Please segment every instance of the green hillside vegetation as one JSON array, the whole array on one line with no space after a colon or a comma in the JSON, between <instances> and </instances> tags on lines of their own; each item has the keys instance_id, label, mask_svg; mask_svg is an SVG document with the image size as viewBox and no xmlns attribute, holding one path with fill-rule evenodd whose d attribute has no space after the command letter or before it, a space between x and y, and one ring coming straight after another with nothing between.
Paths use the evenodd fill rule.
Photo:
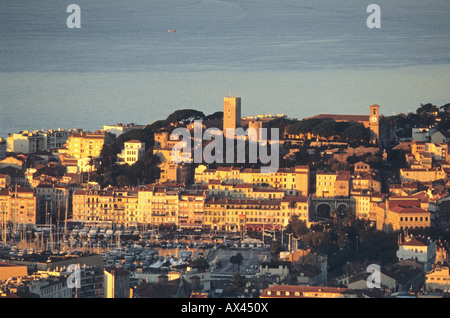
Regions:
<instances>
[{"instance_id":1,"label":"green hillside vegetation","mask_svg":"<svg viewBox=\"0 0 450 318\"><path fill-rule=\"evenodd\" d=\"M223 112L218 112L208 115L193 109L182 109L173 112L164 120L158 120L148 125L143 129L132 130L117 137L114 142L103 147L99 161L100 166L98 170L90 176L90 180L96 180L103 186L122 186L126 185L133 186L144 183L151 183L159 178L158 158L153 156L154 134L161 129L165 129L170 132L177 126L183 126L197 120L206 120L223 119ZM368 128L358 122L337 122L331 119L323 119L315 118L299 120L283 118L278 118L269 122L269 127L279 129L281 137L284 133L299 135L304 139L310 133L336 141L347 142L353 146L362 145L368 145L370 136ZM450 130L450 115L447 111L450 103L441 106L437 106L430 103L426 103L417 108L416 113L401 114L385 117L389 125L395 129L399 137L410 137L413 127L437 124L438 129ZM145 143L146 151L144 158L132 166L116 164L117 156L123 148L123 143L130 140L138 140ZM297 162L303 164L309 164L309 158L306 153L307 145L300 146L301 150L297 155Z\"/></svg>"},{"instance_id":2,"label":"green hillside vegetation","mask_svg":"<svg viewBox=\"0 0 450 318\"><path fill-rule=\"evenodd\" d=\"M290 124L287 128L287 133L295 135L299 135L303 138L306 138L307 134L311 133L318 136L352 143L357 142L365 143L369 142L369 130L359 123L355 122L337 122L331 119L323 119L314 118L310 119L306 119Z\"/></svg>"},{"instance_id":3,"label":"green hillside vegetation","mask_svg":"<svg viewBox=\"0 0 450 318\"><path fill-rule=\"evenodd\" d=\"M173 130L175 125L183 125L191 122L194 120L200 120L219 119L223 118L223 112L217 112L207 116L203 112L191 109L183 109L175 111L164 120L158 120L148 125L143 129L136 129L120 135L110 144L104 145L100 157L99 161L100 166L95 174L91 175L90 179L99 182L102 187L109 186L136 186L140 184L152 183L159 178L160 172L157 166L159 162L159 158L153 155L154 139L154 133L161 129ZM144 158L131 165L117 165L117 156L121 151L125 142L130 140L138 140L145 143L146 152Z\"/></svg>"}]
</instances>

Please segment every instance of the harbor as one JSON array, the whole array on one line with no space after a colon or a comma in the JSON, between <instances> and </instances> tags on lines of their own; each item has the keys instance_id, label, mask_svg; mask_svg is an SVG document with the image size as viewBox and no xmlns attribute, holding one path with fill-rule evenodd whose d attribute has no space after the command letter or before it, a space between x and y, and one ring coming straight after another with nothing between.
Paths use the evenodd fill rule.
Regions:
<instances>
[{"instance_id":1,"label":"harbor","mask_svg":"<svg viewBox=\"0 0 450 318\"><path fill-rule=\"evenodd\" d=\"M194 231L148 229L136 227L120 228L115 228L111 224L107 226L100 226L92 224L72 223L62 223L55 226L41 226L19 225L13 228L8 227L2 228L0 248L0 259L15 263L32 264L38 259L43 263L55 258L68 259L96 255L101 255L104 268L111 267L121 268L130 272L148 273L161 272L186 268L194 260L204 257L213 267L218 260L214 260L215 251L225 249L243 247L242 242L253 242L244 247L257 249L265 249L261 242L245 241L238 235L221 235L210 232Z\"/></svg>"}]
</instances>

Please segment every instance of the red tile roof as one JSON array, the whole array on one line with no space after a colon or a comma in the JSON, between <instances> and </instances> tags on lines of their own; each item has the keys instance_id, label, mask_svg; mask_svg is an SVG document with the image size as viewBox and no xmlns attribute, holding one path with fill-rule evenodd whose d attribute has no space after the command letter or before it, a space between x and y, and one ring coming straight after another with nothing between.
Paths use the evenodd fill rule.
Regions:
<instances>
[{"instance_id":1,"label":"red tile roof","mask_svg":"<svg viewBox=\"0 0 450 318\"><path fill-rule=\"evenodd\" d=\"M402 242L400 245L412 246L426 246L426 245L414 238L412 239L411 239L407 241Z\"/></svg>"},{"instance_id":2,"label":"red tile roof","mask_svg":"<svg viewBox=\"0 0 450 318\"><path fill-rule=\"evenodd\" d=\"M398 206L394 207L390 207L390 211L392 211L400 213L409 213L407 214L413 213L417 213L421 214L424 213L428 214L429 213L428 211L418 207Z\"/></svg>"}]
</instances>

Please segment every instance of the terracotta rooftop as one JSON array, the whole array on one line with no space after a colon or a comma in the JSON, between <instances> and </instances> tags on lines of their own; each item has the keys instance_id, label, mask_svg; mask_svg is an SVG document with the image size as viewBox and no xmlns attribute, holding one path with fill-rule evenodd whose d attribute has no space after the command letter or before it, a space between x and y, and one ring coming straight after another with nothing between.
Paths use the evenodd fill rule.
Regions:
<instances>
[{"instance_id":1,"label":"terracotta rooftop","mask_svg":"<svg viewBox=\"0 0 450 318\"><path fill-rule=\"evenodd\" d=\"M428 214L429 213L428 211L418 207L404 206L398 205L400 206L397 206L389 209L392 211L400 213L409 213L407 214L413 213L417 213L421 214L424 213Z\"/></svg>"},{"instance_id":2,"label":"terracotta rooftop","mask_svg":"<svg viewBox=\"0 0 450 318\"><path fill-rule=\"evenodd\" d=\"M414 238L407 240L401 243L400 245L413 246L426 246L426 245Z\"/></svg>"},{"instance_id":3,"label":"terracotta rooftop","mask_svg":"<svg viewBox=\"0 0 450 318\"><path fill-rule=\"evenodd\" d=\"M307 202L308 200L308 198L303 196L285 196L282 198L282 202Z\"/></svg>"}]
</instances>

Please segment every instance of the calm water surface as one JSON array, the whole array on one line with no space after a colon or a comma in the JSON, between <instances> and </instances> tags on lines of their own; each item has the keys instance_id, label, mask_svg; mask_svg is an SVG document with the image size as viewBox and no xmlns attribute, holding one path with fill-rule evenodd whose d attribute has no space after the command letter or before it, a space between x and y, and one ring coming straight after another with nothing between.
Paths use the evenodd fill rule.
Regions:
<instances>
[{"instance_id":1,"label":"calm water surface","mask_svg":"<svg viewBox=\"0 0 450 318\"><path fill-rule=\"evenodd\" d=\"M23 130L65 128L99 129L105 124L134 122L144 124L167 117L172 111L181 108L196 108L209 114L222 109L222 98L230 93L242 97L243 116L261 113L279 114L284 113L297 119L320 113L367 113L369 104L378 103L384 115L413 111L423 103L431 102L438 105L449 102L448 85L450 81L450 4L449 0L423 1L377 1L381 8L381 29L368 29L366 25L366 4L359 1L229 0L121 1L91 0L73 1L81 7L81 29L68 29L66 25L66 8L71 2L52 0L40 2L20 0L3 0L0 16L0 137ZM176 33L166 32L170 28L176 28Z\"/></svg>"}]
</instances>

